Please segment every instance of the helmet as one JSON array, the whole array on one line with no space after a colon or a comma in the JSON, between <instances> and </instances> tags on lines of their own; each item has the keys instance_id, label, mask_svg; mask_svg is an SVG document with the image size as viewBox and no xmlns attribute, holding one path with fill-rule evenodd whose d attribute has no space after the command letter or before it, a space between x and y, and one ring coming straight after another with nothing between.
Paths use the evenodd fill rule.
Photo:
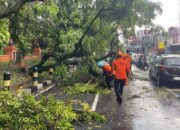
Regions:
<instances>
[{"instance_id":1,"label":"helmet","mask_svg":"<svg viewBox=\"0 0 180 130\"><path fill-rule=\"evenodd\" d=\"M122 51L118 51L117 54L117 56L123 56L123 55Z\"/></svg>"},{"instance_id":2,"label":"helmet","mask_svg":"<svg viewBox=\"0 0 180 130\"><path fill-rule=\"evenodd\" d=\"M111 70L111 66L106 63L103 67L104 70L110 72Z\"/></svg>"},{"instance_id":3,"label":"helmet","mask_svg":"<svg viewBox=\"0 0 180 130\"><path fill-rule=\"evenodd\" d=\"M100 61L98 63L97 61L97 65L100 67L103 67L105 63L105 61Z\"/></svg>"}]
</instances>

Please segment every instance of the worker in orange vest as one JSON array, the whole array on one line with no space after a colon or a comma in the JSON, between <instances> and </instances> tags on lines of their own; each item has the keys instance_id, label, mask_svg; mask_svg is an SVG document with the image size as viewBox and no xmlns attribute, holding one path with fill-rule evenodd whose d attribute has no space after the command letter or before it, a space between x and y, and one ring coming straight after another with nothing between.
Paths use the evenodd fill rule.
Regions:
<instances>
[{"instance_id":1,"label":"worker in orange vest","mask_svg":"<svg viewBox=\"0 0 180 130\"><path fill-rule=\"evenodd\" d=\"M131 70L132 61L132 57L129 50L127 48L126 53L126 58L130 67Z\"/></svg>"},{"instance_id":2,"label":"worker in orange vest","mask_svg":"<svg viewBox=\"0 0 180 130\"><path fill-rule=\"evenodd\" d=\"M112 82L114 79L114 71L112 71L112 67L108 64L104 64L103 68L102 66L103 72L104 77L105 75L105 80L108 88L111 89L112 87Z\"/></svg>"},{"instance_id":3,"label":"worker in orange vest","mask_svg":"<svg viewBox=\"0 0 180 130\"><path fill-rule=\"evenodd\" d=\"M127 72L127 77L125 85L126 84L127 86L128 82L128 78L130 75L129 74L131 74L131 68L132 62L132 58L130 54L130 52L127 48L126 52L127 53L123 55L123 59L126 61L128 69L130 70L130 73L128 74Z\"/></svg>"},{"instance_id":4,"label":"worker in orange vest","mask_svg":"<svg viewBox=\"0 0 180 130\"><path fill-rule=\"evenodd\" d=\"M123 89L127 78L127 74L125 73L130 73L130 70L128 66L126 61L124 60L122 56L123 56L123 54L120 50L117 55L117 59L113 61L112 66L112 71L116 71L115 72L114 87L117 98L117 100L121 106L122 100Z\"/></svg>"}]
</instances>

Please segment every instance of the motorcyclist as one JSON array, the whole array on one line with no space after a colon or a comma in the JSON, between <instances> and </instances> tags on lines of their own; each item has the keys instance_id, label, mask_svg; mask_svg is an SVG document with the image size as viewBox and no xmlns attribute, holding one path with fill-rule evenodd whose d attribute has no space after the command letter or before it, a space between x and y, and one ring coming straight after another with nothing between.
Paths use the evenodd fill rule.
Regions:
<instances>
[{"instance_id":1,"label":"motorcyclist","mask_svg":"<svg viewBox=\"0 0 180 130\"><path fill-rule=\"evenodd\" d=\"M143 68L148 67L148 61L145 54L142 54L139 59L139 67L145 69Z\"/></svg>"}]
</instances>

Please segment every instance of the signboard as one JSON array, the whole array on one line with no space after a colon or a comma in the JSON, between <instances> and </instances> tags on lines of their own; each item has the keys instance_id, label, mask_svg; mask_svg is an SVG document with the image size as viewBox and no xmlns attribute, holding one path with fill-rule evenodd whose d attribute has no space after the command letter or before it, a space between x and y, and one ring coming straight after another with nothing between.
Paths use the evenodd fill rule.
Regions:
<instances>
[{"instance_id":1,"label":"signboard","mask_svg":"<svg viewBox=\"0 0 180 130\"><path fill-rule=\"evenodd\" d=\"M157 45L157 49L158 53L161 53L159 54L164 53L165 49L165 43L162 41L160 41Z\"/></svg>"},{"instance_id":2,"label":"signboard","mask_svg":"<svg viewBox=\"0 0 180 130\"><path fill-rule=\"evenodd\" d=\"M158 50L161 49L159 50L164 50L165 48L165 43L162 41L161 40L158 44Z\"/></svg>"}]
</instances>

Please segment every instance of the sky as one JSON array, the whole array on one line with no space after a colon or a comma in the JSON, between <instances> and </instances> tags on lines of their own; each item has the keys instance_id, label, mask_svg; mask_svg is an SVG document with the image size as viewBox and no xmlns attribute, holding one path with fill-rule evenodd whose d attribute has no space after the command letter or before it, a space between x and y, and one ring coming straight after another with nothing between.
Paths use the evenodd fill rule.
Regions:
<instances>
[{"instance_id":1,"label":"sky","mask_svg":"<svg viewBox=\"0 0 180 130\"><path fill-rule=\"evenodd\" d=\"M178 5L178 1L179 1L179 5L180 4L180 0L155 0L151 0L155 2L156 2L160 1L162 5L163 12L162 15L158 16L154 21L155 24L158 24L162 26L167 30L169 27L174 26L176 27L179 26L179 13L180 7Z\"/></svg>"}]
</instances>

